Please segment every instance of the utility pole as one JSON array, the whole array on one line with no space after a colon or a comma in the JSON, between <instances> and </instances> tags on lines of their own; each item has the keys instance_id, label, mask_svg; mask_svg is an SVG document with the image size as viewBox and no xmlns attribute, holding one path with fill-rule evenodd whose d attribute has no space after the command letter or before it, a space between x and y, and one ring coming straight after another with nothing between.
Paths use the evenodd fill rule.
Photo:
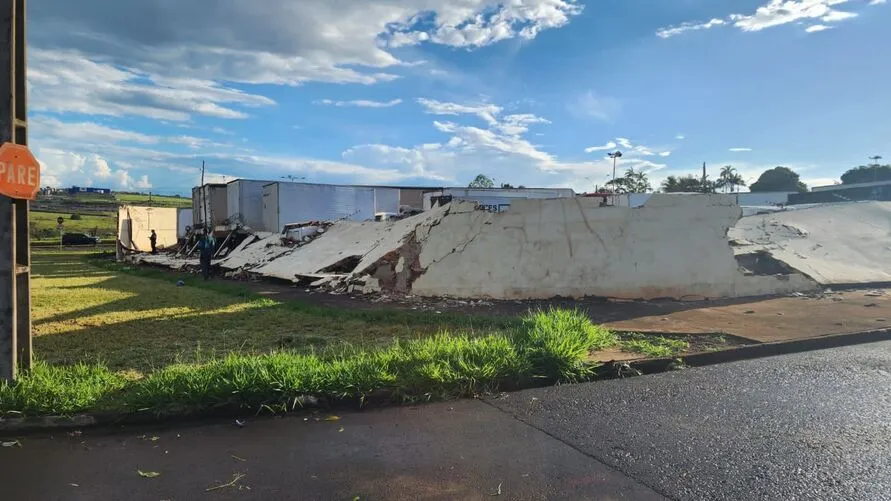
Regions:
<instances>
[{"instance_id":1,"label":"utility pole","mask_svg":"<svg viewBox=\"0 0 891 501\"><path fill-rule=\"evenodd\" d=\"M25 371L30 369L32 356L31 331L30 286L29 202L27 196L6 192L0 198L0 380L13 381L20 370ZM21 168L21 160L26 154L34 165L36 161L26 149L27 137L25 30L25 0L0 0L0 88L0 143L9 152L14 165L4 161L3 169L16 167ZM34 180L39 186L39 167Z\"/></svg>"},{"instance_id":2,"label":"utility pole","mask_svg":"<svg viewBox=\"0 0 891 501\"><path fill-rule=\"evenodd\" d=\"M203 218L203 225L206 235L207 213L207 201L205 183L205 162L206 161L202 160L201 175L201 183L200 188L199 199L201 204L199 218Z\"/></svg>"}]
</instances>

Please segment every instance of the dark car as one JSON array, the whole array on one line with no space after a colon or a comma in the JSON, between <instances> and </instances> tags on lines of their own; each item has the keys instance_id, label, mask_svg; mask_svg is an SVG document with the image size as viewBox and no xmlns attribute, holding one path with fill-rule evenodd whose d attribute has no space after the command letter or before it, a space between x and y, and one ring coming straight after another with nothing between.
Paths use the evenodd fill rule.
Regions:
<instances>
[{"instance_id":1,"label":"dark car","mask_svg":"<svg viewBox=\"0 0 891 501\"><path fill-rule=\"evenodd\" d=\"M62 237L62 245L72 246L83 245L98 245L101 240L97 237L81 233L65 233Z\"/></svg>"}]
</instances>

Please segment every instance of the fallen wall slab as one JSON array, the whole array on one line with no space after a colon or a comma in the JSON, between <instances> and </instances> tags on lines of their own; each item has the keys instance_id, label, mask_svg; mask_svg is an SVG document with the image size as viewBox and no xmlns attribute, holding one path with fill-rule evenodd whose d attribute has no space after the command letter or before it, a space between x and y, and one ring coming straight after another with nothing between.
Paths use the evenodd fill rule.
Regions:
<instances>
[{"instance_id":1,"label":"fallen wall slab","mask_svg":"<svg viewBox=\"0 0 891 501\"><path fill-rule=\"evenodd\" d=\"M881 203L821 207L741 218L742 212L733 195L656 194L639 207L601 207L599 198L580 198L515 201L508 212L499 213L477 210L473 203L454 203L394 223L337 221L312 240L286 246L278 234L255 234L215 264L227 270L248 270L257 274L331 289L367 292L386 291L431 296L503 299L535 299L594 296L634 299L674 298L691 299L757 296L813 291L825 284L891 281L891 204ZM177 267L177 260L154 255L144 261Z\"/></svg>"},{"instance_id":2,"label":"fallen wall slab","mask_svg":"<svg viewBox=\"0 0 891 501\"><path fill-rule=\"evenodd\" d=\"M857 202L826 205L797 210L743 218L729 233L737 254L765 252L824 285L881 282L891 281L891 202Z\"/></svg>"},{"instance_id":3,"label":"fallen wall slab","mask_svg":"<svg viewBox=\"0 0 891 501\"><path fill-rule=\"evenodd\" d=\"M728 230L741 218L741 209L729 195L654 195L640 208L600 207L598 199L521 200L514 203L509 212L497 214L469 211L451 213L440 222L421 243L420 266L423 270L411 286L412 293L428 296L480 297L502 299L599 296L642 299L703 297L708 298L754 296L815 289L816 282L798 273L774 276L748 276L740 270L726 236Z\"/></svg>"}]
</instances>

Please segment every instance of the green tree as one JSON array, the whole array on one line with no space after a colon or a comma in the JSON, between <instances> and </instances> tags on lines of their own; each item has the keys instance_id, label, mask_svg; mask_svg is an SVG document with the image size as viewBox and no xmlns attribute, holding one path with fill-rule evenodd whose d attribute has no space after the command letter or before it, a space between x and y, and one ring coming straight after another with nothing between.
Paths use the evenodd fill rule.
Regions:
<instances>
[{"instance_id":1,"label":"green tree","mask_svg":"<svg viewBox=\"0 0 891 501\"><path fill-rule=\"evenodd\" d=\"M690 175L684 176L669 176L663 182L661 186L662 193L714 193L716 190L716 183L707 179L703 182L703 178Z\"/></svg>"},{"instance_id":2,"label":"green tree","mask_svg":"<svg viewBox=\"0 0 891 501\"><path fill-rule=\"evenodd\" d=\"M610 181L605 184L614 192L622 194L629 193L646 193L652 191L652 187L649 181L647 174L641 170L635 170L633 167L626 170L623 176Z\"/></svg>"},{"instance_id":3,"label":"green tree","mask_svg":"<svg viewBox=\"0 0 891 501\"><path fill-rule=\"evenodd\" d=\"M494 181L490 178L480 173L468 186L470 188L494 188Z\"/></svg>"},{"instance_id":4,"label":"green tree","mask_svg":"<svg viewBox=\"0 0 891 501\"><path fill-rule=\"evenodd\" d=\"M755 192L807 192L807 187L800 179L799 175L787 167L779 166L763 172L757 181L750 186L750 191Z\"/></svg>"},{"instance_id":5,"label":"green tree","mask_svg":"<svg viewBox=\"0 0 891 501\"><path fill-rule=\"evenodd\" d=\"M880 165L876 163L866 166L861 166L848 170L841 177L842 184L847 184L866 183L870 182L891 180L891 165Z\"/></svg>"},{"instance_id":6,"label":"green tree","mask_svg":"<svg viewBox=\"0 0 891 501\"><path fill-rule=\"evenodd\" d=\"M715 184L716 188L721 189L725 194L728 190L731 192L736 192L740 186L746 186L746 183L742 177L733 166L727 165L722 168L718 179Z\"/></svg>"}]
</instances>

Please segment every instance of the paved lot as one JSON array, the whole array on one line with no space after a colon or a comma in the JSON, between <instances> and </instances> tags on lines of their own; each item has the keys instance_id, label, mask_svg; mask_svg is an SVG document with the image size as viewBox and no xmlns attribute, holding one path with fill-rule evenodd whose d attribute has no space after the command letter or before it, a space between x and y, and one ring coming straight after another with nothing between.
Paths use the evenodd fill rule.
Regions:
<instances>
[{"instance_id":1,"label":"paved lot","mask_svg":"<svg viewBox=\"0 0 891 501\"><path fill-rule=\"evenodd\" d=\"M0 484L6 488L3 499L51 500L270 499L366 500L467 499L552 500L618 499L749 500L755 499L860 500L891 500L891 342L886 342L754 360L634 378L511 393L485 401L465 401L346 414L334 421L301 416L250 420L243 429L228 422L167 428L88 431L77 437L63 434L21 437L22 447L0 447ZM246 475L231 487L205 491L230 481L237 472ZM136 470L161 473L157 478L141 478Z\"/></svg>"}]
</instances>

